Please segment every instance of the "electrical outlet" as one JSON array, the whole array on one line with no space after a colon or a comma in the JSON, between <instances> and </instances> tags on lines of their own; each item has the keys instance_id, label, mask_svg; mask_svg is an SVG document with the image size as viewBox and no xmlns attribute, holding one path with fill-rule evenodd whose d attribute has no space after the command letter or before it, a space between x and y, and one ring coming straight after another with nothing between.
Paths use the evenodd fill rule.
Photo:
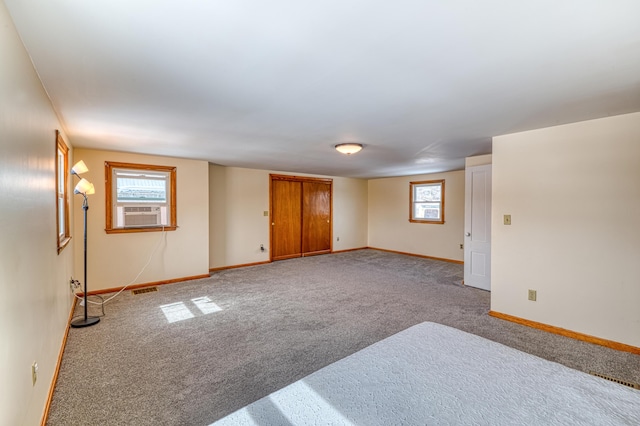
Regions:
<instances>
[{"instance_id":1,"label":"electrical outlet","mask_svg":"<svg viewBox=\"0 0 640 426\"><path fill-rule=\"evenodd\" d=\"M340 241L340 237L336 237L338 238L335 240Z\"/></svg>"},{"instance_id":2,"label":"electrical outlet","mask_svg":"<svg viewBox=\"0 0 640 426\"><path fill-rule=\"evenodd\" d=\"M32 382L32 386L35 386L37 379L38 366L37 362L34 361L31 367Z\"/></svg>"},{"instance_id":3,"label":"electrical outlet","mask_svg":"<svg viewBox=\"0 0 640 426\"><path fill-rule=\"evenodd\" d=\"M511 216L509 213L508 215L504 215L504 225L511 225Z\"/></svg>"},{"instance_id":4,"label":"electrical outlet","mask_svg":"<svg viewBox=\"0 0 640 426\"><path fill-rule=\"evenodd\" d=\"M80 282L72 277L71 276L69 283L71 292L75 292L76 290L80 288Z\"/></svg>"},{"instance_id":5,"label":"electrical outlet","mask_svg":"<svg viewBox=\"0 0 640 426\"><path fill-rule=\"evenodd\" d=\"M532 301L536 301L537 297L537 292L538 291L529 289L528 292L528 300Z\"/></svg>"},{"instance_id":6,"label":"electrical outlet","mask_svg":"<svg viewBox=\"0 0 640 426\"><path fill-rule=\"evenodd\" d=\"M260 251L263 252L265 251L265 249L262 243L260 246Z\"/></svg>"},{"instance_id":7,"label":"electrical outlet","mask_svg":"<svg viewBox=\"0 0 640 426\"><path fill-rule=\"evenodd\" d=\"M269 212L267 211L263 211L263 216L267 217L269 216Z\"/></svg>"},{"instance_id":8,"label":"electrical outlet","mask_svg":"<svg viewBox=\"0 0 640 426\"><path fill-rule=\"evenodd\" d=\"M459 248L462 249L464 249L464 244L460 243L462 244L459 244Z\"/></svg>"}]
</instances>

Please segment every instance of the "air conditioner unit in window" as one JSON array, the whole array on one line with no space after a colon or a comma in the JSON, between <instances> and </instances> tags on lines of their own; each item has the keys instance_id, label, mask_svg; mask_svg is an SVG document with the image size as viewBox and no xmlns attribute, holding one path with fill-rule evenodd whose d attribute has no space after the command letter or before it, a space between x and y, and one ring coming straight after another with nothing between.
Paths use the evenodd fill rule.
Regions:
<instances>
[{"instance_id":1,"label":"air conditioner unit in window","mask_svg":"<svg viewBox=\"0 0 640 426\"><path fill-rule=\"evenodd\" d=\"M161 225L161 206L128 206L124 208L124 227L154 226Z\"/></svg>"}]
</instances>

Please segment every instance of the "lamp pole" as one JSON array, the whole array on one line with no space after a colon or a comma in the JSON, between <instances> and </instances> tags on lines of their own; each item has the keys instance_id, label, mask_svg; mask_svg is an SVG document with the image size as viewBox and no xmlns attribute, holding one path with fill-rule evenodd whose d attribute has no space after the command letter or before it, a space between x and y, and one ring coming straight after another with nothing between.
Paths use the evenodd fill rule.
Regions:
<instances>
[{"instance_id":1,"label":"lamp pole","mask_svg":"<svg viewBox=\"0 0 640 426\"><path fill-rule=\"evenodd\" d=\"M82 207L84 212L84 284L83 296L84 298L84 317L71 322L71 327L78 328L94 325L100 321L100 317L88 317L87 308L88 308L87 291L87 212L89 207L86 193L81 193L84 198Z\"/></svg>"}]
</instances>

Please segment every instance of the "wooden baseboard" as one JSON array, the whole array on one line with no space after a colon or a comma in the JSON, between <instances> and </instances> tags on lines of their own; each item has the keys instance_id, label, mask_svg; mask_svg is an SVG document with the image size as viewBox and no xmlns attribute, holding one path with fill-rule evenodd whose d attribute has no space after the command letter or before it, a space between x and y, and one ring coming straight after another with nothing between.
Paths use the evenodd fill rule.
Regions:
<instances>
[{"instance_id":1,"label":"wooden baseboard","mask_svg":"<svg viewBox=\"0 0 640 426\"><path fill-rule=\"evenodd\" d=\"M367 249L369 248L365 246L365 247L354 248L350 249L340 250L332 251L331 254L336 254L349 252L362 250Z\"/></svg>"},{"instance_id":2,"label":"wooden baseboard","mask_svg":"<svg viewBox=\"0 0 640 426\"><path fill-rule=\"evenodd\" d=\"M259 262L244 264L233 265L220 267L210 268L209 271L213 272L231 269L255 266L272 263L271 261L262 261ZM291 258L297 258L311 255L328 254L335 254L342 253L366 249L369 247L360 247L356 248L336 251L326 252L326 251L314 253L309 253L302 256L296 255ZM283 258L278 260L285 260Z\"/></svg>"},{"instance_id":3,"label":"wooden baseboard","mask_svg":"<svg viewBox=\"0 0 640 426\"><path fill-rule=\"evenodd\" d=\"M435 260L437 260L459 264L463 264L463 261L429 256L397 251L365 246L363 247L353 248L349 249L332 251L330 252L324 251L311 253L307 253L303 255L298 254L287 257L283 257L276 260L283 260L291 258L297 258L314 255L327 254L336 254L349 252L362 250L371 249L387 252L412 256ZM271 261L262 261L264 262L259 262L226 266L211 268L208 271L213 272L230 269L261 265L271 263ZM152 284L147 284L147 286Z\"/></svg>"},{"instance_id":4,"label":"wooden baseboard","mask_svg":"<svg viewBox=\"0 0 640 426\"><path fill-rule=\"evenodd\" d=\"M212 268L209 269L210 272L222 271L223 270L240 268L254 266L266 264L271 263L271 261L262 261L260 262L250 263L246 264L242 264L227 266Z\"/></svg>"},{"instance_id":5,"label":"wooden baseboard","mask_svg":"<svg viewBox=\"0 0 640 426\"><path fill-rule=\"evenodd\" d=\"M313 256L329 254L331 253L331 250L321 250L319 251L318 251L302 253L302 257L306 257Z\"/></svg>"},{"instance_id":6,"label":"wooden baseboard","mask_svg":"<svg viewBox=\"0 0 640 426\"><path fill-rule=\"evenodd\" d=\"M640 355L640 348L633 346L605 339L553 326L525 319L494 311L489 311L490 316L541 330L548 332L599 345L620 351L628 352Z\"/></svg>"},{"instance_id":7,"label":"wooden baseboard","mask_svg":"<svg viewBox=\"0 0 640 426\"><path fill-rule=\"evenodd\" d=\"M72 319L76 308L77 299L74 295L72 305L70 311L60 349L54 372L50 386L41 421L41 426L45 426L47 422L53 395L56 383L58 378L62 360L64 353Z\"/></svg>"},{"instance_id":8,"label":"wooden baseboard","mask_svg":"<svg viewBox=\"0 0 640 426\"><path fill-rule=\"evenodd\" d=\"M126 289L131 290L147 287L168 284L170 284L187 281L205 278L209 278L211 274L204 274L200 275L185 277L146 283L131 285L127 286ZM88 294L89 296L94 295L117 292L121 290L125 287L119 287L115 288L104 289L93 291L89 291ZM78 296L83 296L83 293L78 293Z\"/></svg>"},{"instance_id":9,"label":"wooden baseboard","mask_svg":"<svg viewBox=\"0 0 640 426\"><path fill-rule=\"evenodd\" d=\"M367 248L386 252L406 255L423 258L427 259L443 261L451 263L464 264L464 261L444 258L430 256L398 251L379 248L375 247L365 247Z\"/></svg>"}]
</instances>

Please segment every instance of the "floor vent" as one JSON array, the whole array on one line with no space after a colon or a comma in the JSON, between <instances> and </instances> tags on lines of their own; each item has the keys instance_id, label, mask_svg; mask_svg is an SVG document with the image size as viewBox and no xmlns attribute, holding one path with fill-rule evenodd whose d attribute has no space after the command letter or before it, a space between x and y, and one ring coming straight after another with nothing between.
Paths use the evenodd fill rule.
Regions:
<instances>
[{"instance_id":1,"label":"floor vent","mask_svg":"<svg viewBox=\"0 0 640 426\"><path fill-rule=\"evenodd\" d=\"M152 292L156 292L157 291L157 287L148 287L144 288L132 290L132 294L136 295L146 293Z\"/></svg>"},{"instance_id":2,"label":"floor vent","mask_svg":"<svg viewBox=\"0 0 640 426\"><path fill-rule=\"evenodd\" d=\"M614 378L601 374L593 372L590 372L590 374L604 379L610 381L626 386L636 389L640 389L640 384L638 384L618 379Z\"/></svg>"}]
</instances>

